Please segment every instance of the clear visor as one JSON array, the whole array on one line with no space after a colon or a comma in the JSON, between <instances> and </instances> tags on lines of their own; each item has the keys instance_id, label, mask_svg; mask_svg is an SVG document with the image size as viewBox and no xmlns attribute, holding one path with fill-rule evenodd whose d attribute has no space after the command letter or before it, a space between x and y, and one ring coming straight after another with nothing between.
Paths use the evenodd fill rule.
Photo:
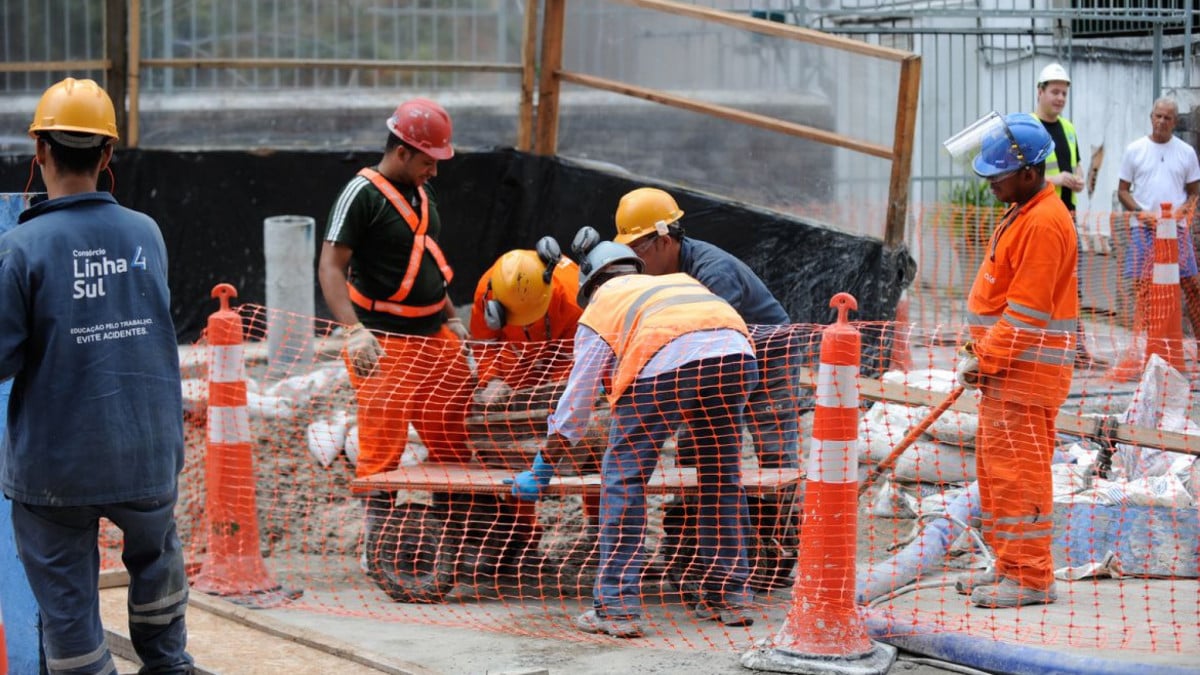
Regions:
<instances>
[{"instance_id":1,"label":"clear visor","mask_svg":"<svg viewBox=\"0 0 1200 675\"><path fill-rule=\"evenodd\" d=\"M943 142L944 146L955 162L969 167L970 163L980 151L984 139L997 133L1009 133L1002 117L997 112L992 111L975 121Z\"/></svg>"}]
</instances>

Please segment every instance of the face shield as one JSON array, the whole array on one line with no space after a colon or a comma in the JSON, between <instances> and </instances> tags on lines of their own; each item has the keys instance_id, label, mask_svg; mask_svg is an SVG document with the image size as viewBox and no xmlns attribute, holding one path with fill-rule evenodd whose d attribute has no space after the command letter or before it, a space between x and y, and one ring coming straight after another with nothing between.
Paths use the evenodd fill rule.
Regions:
<instances>
[{"instance_id":1,"label":"face shield","mask_svg":"<svg viewBox=\"0 0 1200 675\"><path fill-rule=\"evenodd\" d=\"M985 139L1007 132L1007 128L1002 117L997 112L991 111L944 141L943 145L957 164L969 169L972 161L981 151Z\"/></svg>"},{"instance_id":2,"label":"face shield","mask_svg":"<svg viewBox=\"0 0 1200 675\"><path fill-rule=\"evenodd\" d=\"M1031 162L1025 154L1009 121L992 111L986 115L945 141L944 145L957 162L961 162L981 178L992 178L1011 173L1044 160L1044 156Z\"/></svg>"}]
</instances>

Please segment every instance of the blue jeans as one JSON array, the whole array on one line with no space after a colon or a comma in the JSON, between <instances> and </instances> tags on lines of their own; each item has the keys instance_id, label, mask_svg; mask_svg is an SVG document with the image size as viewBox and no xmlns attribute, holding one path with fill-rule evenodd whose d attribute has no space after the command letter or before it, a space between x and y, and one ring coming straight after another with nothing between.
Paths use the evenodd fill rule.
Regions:
<instances>
[{"instance_id":1,"label":"blue jeans","mask_svg":"<svg viewBox=\"0 0 1200 675\"><path fill-rule=\"evenodd\" d=\"M700 575L705 598L713 602L742 604L750 600L746 585L749 574L744 526L750 519L745 493L741 485L740 457L742 417L748 391L758 383L756 360L748 355L729 355L692 362L676 370L636 382L614 407L607 450L603 459L599 525L599 566L594 592L594 606L600 616L611 618L639 618L642 614L641 577L644 564L643 538L646 526L645 484L657 465L659 449L683 420L689 422L699 455L697 474L700 493L699 534L699 558L709 565Z\"/></svg>"},{"instance_id":2,"label":"blue jeans","mask_svg":"<svg viewBox=\"0 0 1200 675\"><path fill-rule=\"evenodd\" d=\"M798 387L802 345L794 325L756 325L751 327L760 378L756 386L749 387L744 417L752 438L760 468L799 468L799 430L800 398ZM696 443L689 425L684 425L679 434L678 444L680 464L695 467Z\"/></svg>"},{"instance_id":3,"label":"blue jeans","mask_svg":"<svg viewBox=\"0 0 1200 675\"><path fill-rule=\"evenodd\" d=\"M51 673L89 674L115 672L112 658L106 646L99 610L98 576L100 561L98 542L99 518L105 517L124 532L123 561L130 575L128 594L130 640L143 664L140 673L192 673L193 661L186 651L185 613L188 595L182 550L176 530L174 515L175 493L155 498L107 505L60 507L13 503L12 520L17 549L39 607L47 667Z\"/></svg>"}]
</instances>

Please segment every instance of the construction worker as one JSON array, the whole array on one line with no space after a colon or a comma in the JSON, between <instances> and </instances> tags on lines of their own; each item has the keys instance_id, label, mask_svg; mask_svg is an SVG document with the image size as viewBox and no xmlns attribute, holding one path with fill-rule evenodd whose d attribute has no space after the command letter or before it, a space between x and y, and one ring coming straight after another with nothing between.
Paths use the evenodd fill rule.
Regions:
<instances>
[{"instance_id":1,"label":"construction worker","mask_svg":"<svg viewBox=\"0 0 1200 675\"><path fill-rule=\"evenodd\" d=\"M1074 125L1063 114L1069 94L1070 79L1064 67L1058 63L1051 63L1041 70L1038 77L1035 115L1055 142L1055 150L1046 161L1045 180L1053 186L1073 217L1076 210L1076 194L1084 190L1085 186L1080 158L1078 137ZM1095 358L1087 348L1083 325L1081 318L1077 324L1075 368L1102 368L1108 365L1105 361ZM1079 301L1082 307L1082 280L1078 287ZM1082 266L1079 271L1079 280L1084 278Z\"/></svg>"},{"instance_id":2,"label":"construction worker","mask_svg":"<svg viewBox=\"0 0 1200 675\"><path fill-rule=\"evenodd\" d=\"M514 250L504 253L481 277L477 284L470 322L471 336L477 341L502 343L498 345L476 345L475 352L478 362L478 380L486 392L491 392L484 403L496 403L506 398L512 391L565 379L571 368L569 341L573 338L581 311L576 300L579 282L579 268L575 262L563 256L556 240L548 235L539 240L534 250Z\"/></svg>"},{"instance_id":3,"label":"construction worker","mask_svg":"<svg viewBox=\"0 0 1200 675\"><path fill-rule=\"evenodd\" d=\"M960 385L981 390L976 456L982 511L982 537L995 551L996 562L992 571L959 579L955 587L981 607L1009 607L1052 602L1056 599L1051 552L1053 497L1051 471L1057 413L1070 389L1078 308L1076 289L1077 239L1071 215L1044 176L1046 162L1054 151L1054 140L1033 115L1020 113L1002 117L992 114L997 123L984 125L980 152L973 162L975 173L988 180L997 199L1010 205L994 232L966 302L971 338L955 369Z\"/></svg>"},{"instance_id":4,"label":"construction worker","mask_svg":"<svg viewBox=\"0 0 1200 675\"><path fill-rule=\"evenodd\" d=\"M191 673L194 662L185 650L188 587L174 513L184 455L180 367L168 285L166 248L158 225L148 216L119 206L110 193L98 191L99 175L108 170L118 136L114 106L108 94L92 80L67 78L45 90L28 131L35 140L35 159L49 197L20 214L17 226L0 238L0 379L13 379L7 431L0 449L0 485L12 504L12 523L17 551L39 608L45 667L51 673L116 673L99 614L99 519L105 518L123 531L123 560L130 576L128 597L130 638L146 673Z\"/></svg>"},{"instance_id":5,"label":"construction worker","mask_svg":"<svg viewBox=\"0 0 1200 675\"><path fill-rule=\"evenodd\" d=\"M474 384L462 345L467 333L446 291L454 273L437 242L441 226L434 194L427 182L437 175L438 162L453 157L451 118L435 101L417 98L402 102L386 122L388 135L379 165L363 169L343 187L332 208L319 261L319 279L325 300L335 320L347 326L344 355L357 399L359 450L356 472L361 477L398 468L407 441L410 422L428 449L430 461L466 461L470 456L464 419ZM377 493L367 497L368 543L392 507L391 494ZM376 557L367 555L368 567Z\"/></svg>"},{"instance_id":6,"label":"construction worker","mask_svg":"<svg viewBox=\"0 0 1200 675\"><path fill-rule=\"evenodd\" d=\"M522 499L537 500L555 472L555 466L583 434L601 388L613 408L608 445L603 459L599 525L599 564L592 608L576 619L576 626L586 632L601 632L618 637L640 637L642 540L646 525L645 484L656 467L659 449L683 419L690 420L696 442L707 458L696 470L700 493L699 544L703 596L692 608L698 618L716 620L726 625L750 625L745 522L748 510L740 469L740 428L747 395L757 384L758 372L748 328L731 306L686 274L642 275L643 263L628 246L606 241L592 247L581 264L580 306L584 308L575 338L574 363L566 388L549 420L547 446L535 457L532 468L513 478L513 493Z\"/></svg>"},{"instance_id":7,"label":"construction worker","mask_svg":"<svg viewBox=\"0 0 1200 675\"><path fill-rule=\"evenodd\" d=\"M1184 296L1193 333L1200 336L1200 273L1188 223L1192 220L1200 193L1200 163L1193 148L1173 134L1178 120L1178 106L1172 99L1161 98L1154 103L1151 114L1152 132L1132 142L1125 150L1118 176L1118 201L1133 215L1130 219L1130 248L1124 262L1123 275L1134 282L1134 295L1140 312L1135 316L1135 333L1145 319L1144 309L1149 307L1149 295L1153 286L1153 251L1157 225L1162 203L1170 203L1179 214L1178 241L1179 284Z\"/></svg>"},{"instance_id":8,"label":"construction worker","mask_svg":"<svg viewBox=\"0 0 1200 675\"><path fill-rule=\"evenodd\" d=\"M684 214L670 194L658 188L642 187L625 194L620 201L615 215L617 234L613 241L630 246L644 263L647 275L683 273L694 278L733 307L754 332L761 377L760 385L751 392L746 415L760 466L766 468L799 467L798 396L796 391L798 347L794 343L789 316L759 277L741 260L714 245L686 237L680 221ZM690 444L686 430L679 441L682 456Z\"/></svg>"}]
</instances>

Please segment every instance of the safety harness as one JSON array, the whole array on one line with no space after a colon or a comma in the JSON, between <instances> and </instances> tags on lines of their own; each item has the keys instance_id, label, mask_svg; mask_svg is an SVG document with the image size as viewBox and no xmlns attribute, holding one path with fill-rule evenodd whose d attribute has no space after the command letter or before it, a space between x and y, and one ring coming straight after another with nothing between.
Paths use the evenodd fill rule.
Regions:
<instances>
[{"instance_id":1,"label":"safety harness","mask_svg":"<svg viewBox=\"0 0 1200 675\"><path fill-rule=\"evenodd\" d=\"M409 225L413 233L413 247L406 271L397 291L385 300L378 300L367 297L347 281L349 296L354 304L369 311L376 311L409 318L430 316L442 310L446 303L445 295L438 302L428 305L418 306L403 304L415 282L423 256L428 251L438 266L447 285L453 280L453 272L436 241L426 234L429 222L428 213L428 199L422 187L418 185L417 190L421 204L421 213L419 217L396 187L377 171L370 168L363 168L357 174L370 180Z\"/></svg>"}]
</instances>

